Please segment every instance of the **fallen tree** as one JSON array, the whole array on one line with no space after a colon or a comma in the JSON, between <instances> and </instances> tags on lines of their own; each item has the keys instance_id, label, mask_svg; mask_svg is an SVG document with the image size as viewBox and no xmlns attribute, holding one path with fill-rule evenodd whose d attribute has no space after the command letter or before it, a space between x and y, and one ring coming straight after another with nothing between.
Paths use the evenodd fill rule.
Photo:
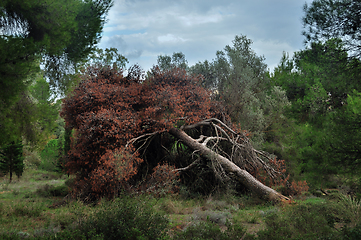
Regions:
<instances>
[{"instance_id":1,"label":"fallen tree","mask_svg":"<svg viewBox=\"0 0 361 240\"><path fill-rule=\"evenodd\" d=\"M271 159L271 155L265 152L254 149L249 139L245 133L237 133L219 119L212 118L190 125L184 125L179 128L172 128L167 131L183 143L190 148L201 157L205 158L212 162L213 171L217 177L223 180L232 179L239 182L247 188L262 198L270 201L277 202L290 199L262 183L249 173L246 169L255 168L253 169L263 168L271 178L276 178L283 173L278 172L267 163ZM186 130L195 129L204 126L212 127L216 136L208 136L200 135L198 139L194 139L185 132ZM232 148L231 154L227 154L218 143L225 141L230 144ZM199 158L184 168L179 168L174 170L180 172L189 170L195 167L199 160ZM151 140L151 133L131 140L132 143L146 137L147 141Z\"/></svg>"},{"instance_id":2,"label":"fallen tree","mask_svg":"<svg viewBox=\"0 0 361 240\"><path fill-rule=\"evenodd\" d=\"M206 157L212 161L216 161L216 165L222 168L223 171L229 175L233 175L233 179L234 178L243 184L247 188L261 197L276 202L282 200L290 200L273 189L263 184L245 170L241 168L229 159L217 153L211 149L207 147L208 140L214 141L225 140L221 137L207 137L196 140L187 135L184 131L180 129L173 128L169 130L169 133L183 141L187 146L191 148L195 151L198 151L200 155ZM270 170L274 170L265 165L265 167ZM220 171L215 168L214 171Z\"/></svg>"},{"instance_id":3,"label":"fallen tree","mask_svg":"<svg viewBox=\"0 0 361 240\"><path fill-rule=\"evenodd\" d=\"M199 85L200 80L199 76L189 76L184 70L176 69L164 72L154 69L149 78L143 81L139 76L137 71L130 71L125 78L121 72L108 67L98 68L90 67L82 77L82 81L74 91L71 96L64 100L62 114L65 118L67 130L73 130L71 148L69 152L66 167L68 173L76 175L73 191L78 197L91 201L104 197L113 198L123 189L134 188L139 182L143 182L159 166L164 163L165 155L169 153L172 145L176 141L180 140L200 157L185 168L183 164L178 164L176 171L182 173L196 166L198 162L207 159L216 178L223 180L235 180L261 197L273 201L288 200L288 198L257 180L255 175L260 168L270 179L282 176L282 172L272 166L270 162L273 158L270 154L254 149L246 133L230 123L229 118L219 102L212 100L212 93ZM169 134L173 135L175 140L170 138Z\"/></svg>"}]
</instances>

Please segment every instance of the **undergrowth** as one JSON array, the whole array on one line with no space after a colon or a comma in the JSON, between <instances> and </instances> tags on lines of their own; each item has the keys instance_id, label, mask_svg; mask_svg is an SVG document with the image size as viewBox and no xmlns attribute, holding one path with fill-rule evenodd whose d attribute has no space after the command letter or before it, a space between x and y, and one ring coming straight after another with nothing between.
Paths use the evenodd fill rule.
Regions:
<instances>
[{"instance_id":1,"label":"undergrowth","mask_svg":"<svg viewBox=\"0 0 361 240\"><path fill-rule=\"evenodd\" d=\"M128 197L123 197L110 202L104 202L92 213L85 217L81 218L78 229L89 239L95 234L104 238L102 239L156 239L164 237L168 223L168 219L153 210L153 204L146 198L141 198L136 201Z\"/></svg>"},{"instance_id":2,"label":"undergrowth","mask_svg":"<svg viewBox=\"0 0 361 240\"><path fill-rule=\"evenodd\" d=\"M124 195L111 201L105 200L92 204L86 204L63 197L68 193L63 176L50 180L46 172L40 171L34 173L35 177L25 175L26 181L22 180L0 186L0 239L130 239L266 239L361 239L361 205L358 200L350 196L337 193L331 194L323 198L313 197L296 201L292 204L283 204L275 205L249 194L239 196L228 194L210 195L206 197L184 198L179 195L166 195L162 197L150 194L138 195ZM26 183L32 180L36 183L29 190Z\"/></svg>"}]
</instances>

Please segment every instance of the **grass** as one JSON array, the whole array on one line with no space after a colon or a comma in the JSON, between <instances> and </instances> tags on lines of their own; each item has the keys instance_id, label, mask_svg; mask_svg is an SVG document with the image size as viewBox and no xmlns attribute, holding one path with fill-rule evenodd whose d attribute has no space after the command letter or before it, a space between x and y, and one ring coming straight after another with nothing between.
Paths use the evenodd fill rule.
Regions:
<instances>
[{"instance_id":1,"label":"grass","mask_svg":"<svg viewBox=\"0 0 361 240\"><path fill-rule=\"evenodd\" d=\"M0 181L0 232L4 232L8 230L30 233L34 233L39 228L45 228L52 224L61 224L62 219L64 222L64 216L68 216L68 209L58 210L60 209L52 209L51 206L55 203L62 200L63 196L55 197L44 193L58 188L67 189L64 184L67 178L67 177L61 174L31 169L28 169L20 179L16 178L10 183L6 175Z\"/></svg>"},{"instance_id":2,"label":"grass","mask_svg":"<svg viewBox=\"0 0 361 240\"><path fill-rule=\"evenodd\" d=\"M65 201L64 197L67 193L66 181L69 177L57 173L35 170L27 170L22 178L15 179L9 184L7 178L0 179L0 239L21 239L25 237L32 237L36 239L112 239L125 233L120 231L129 225L134 226L130 231L132 235L128 238L152 239L157 234L166 238L183 239L202 239L213 235L220 239L297 239L312 239L326 237L330 239L351 239L361 234L361 203L350 196L333 194L331 199L320 198L311 196L303 200L298 200L292 205L273 205L251 195L238 196L230 195L219 195L186 199L176 195L157 198L150 196L133 196L111 202L103 201L94 206L86 205L76 201ZM113 226L117 224L121 224L114 231ZM154 228L153 232L147 231ZM129 218L123 216L134 216Z\"/></svg>"},{"instance_id":3,"label":"grass","mask_svg":"<svg viewBox=\"0 0 361 240\"><path fill-rule=\"evenodd\" d=\"M63 175L39 170L27 170L20 179L14 179L12 183L8 183L6 176L0 182L0 212L2 217L0 217L0 233L12 231L25 233L31 236L37 236L47 233L55 233L77 225L79 220L85 214L91 214L98 206L95 207L84 205L75 201L64 204L56 204L63 201L63 196L53 196L49 194L51 189L64 188L67 177ZM242 223L248 223L259 224L261 220L260 214L252 220L246 213L241 215L241 212L252 212L252 210L245 210L253 207L248 205L251 202L258 202L260 201L248 196L242 198L233 196L210 196L206 198L183 199L178 196L169 196L162 198L149 198L148 200L154 210L169 219L168 229L171 233L173 231L178 232L183 230L194 224L204 223L208 221L224 229L227 222L233 218ZM256 215L258 210L253 210Z\"/></svg>"},{"instance_id":4,"label":"grass","mask_svg":"<svg viewBox=\"0 0 361 240\"><path fill-rule=\"evenodd\" d=\"M23 175L20 179L14 178L10 184L7 176L3 177L0 181L0 199L16 199L25 198L44 186L47 185L57 187L55 186L60 186L64 185L65 181L67 180L67 176L59 173L42 171L40 170L28 169Z\"/></svg>"}]
</instances>

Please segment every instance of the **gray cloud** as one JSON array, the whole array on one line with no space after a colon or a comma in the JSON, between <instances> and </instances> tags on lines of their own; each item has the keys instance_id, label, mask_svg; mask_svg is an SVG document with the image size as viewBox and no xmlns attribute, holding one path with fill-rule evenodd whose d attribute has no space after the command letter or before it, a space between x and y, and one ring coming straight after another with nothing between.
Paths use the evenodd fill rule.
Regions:
<instances>
[{"instance_id":1,"label":"gray cloud","mask_svg":"<svg viewBox=\"0 0 361 240\"><path fill-rule=\"evenodd\" d=\"M131 64L138 63L146 70L156 63L157 55L170 55L174 52L183 52L191 65L199 61L212 60L217 50L222 50L226 45L230 45L235 36L242 34L253 40L253 48L258 55L264 55L267 63L271 69L277 65L284 51L291 53L299 50L303 47L302 26L301 19L303 14L302 9L304 2L297 0L255 0L251 1L241 0L201 0L197 1L191 0L115 0L115 4L110 11L100 47L117 47L119 52L128 58Z\"/></svg>"}]
</instances>

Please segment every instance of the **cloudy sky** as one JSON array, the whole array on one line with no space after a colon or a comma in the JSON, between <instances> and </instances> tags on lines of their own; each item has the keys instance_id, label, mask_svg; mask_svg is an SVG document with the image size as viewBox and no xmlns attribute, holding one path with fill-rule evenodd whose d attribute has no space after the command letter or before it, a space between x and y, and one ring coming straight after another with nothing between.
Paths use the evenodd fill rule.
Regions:
<instances>
[{"instance_id":1,"label":"cloudy sky","mask_svg":"<svg viewBox=\"0 0 361 240\"><path fill-rule=\"evenodd\" d=\"M200 61L215 59L217 50L223 50L226 45L231 45L235 35L245 35L253 41L252 49L260 56L264 55L266 63L271 71L278 65L283 51L293 54L294 52L304 48L302 30L303 4L312 2L312 0L114 0L114 5L109 12L107 21L99 47L104 48L114 47L130 61L129 65L138 63L143 69L147 70L157 63L157 55L171 55L175 52L183 52L190 66Z\"/></svg>"}]
</instances>

